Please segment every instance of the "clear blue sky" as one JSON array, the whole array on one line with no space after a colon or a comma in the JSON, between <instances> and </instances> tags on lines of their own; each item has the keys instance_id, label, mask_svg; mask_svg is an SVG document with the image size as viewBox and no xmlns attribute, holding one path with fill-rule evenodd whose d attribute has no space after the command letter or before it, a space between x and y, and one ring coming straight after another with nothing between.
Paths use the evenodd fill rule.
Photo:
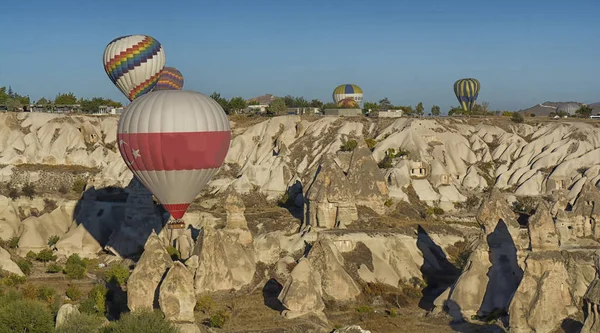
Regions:
<instances>
[{"instance_id":1,"label":"clear blue sky","mask_svg":"<svg viewBox=\"0 0 600 333\"><path fill-rule=\"evenodd\" d=\"M216 90L226 97L241 96L248 98L267 93L282 96L288 94L330 101L333 88L341 83L356 83L364 89L366 101L376 101L386 96L396 105L415 105L422 100L427 110L434 104L440 105L443 112L458 104L451 89L455 80L464 77L477 77L482 83L479 102L488 101L491 109L520 109L545 101L577 101L589 103L600 101L600 0L503 0L413 0L330 1L314 0L196 0L192 1L34 0L22 1L10 0L3 4L1 16L3 33L0 49L0 85L11 85L15 91L29 95L34 99L54 96L59 92L71 92L84 97L102 96L125 102L125 98L102 70L102 56L105 45L117 36L132 34L148 34L159 40L165 49L167 65L177 67L185 77L185 88L209 94Z\"/></svg>"}]
</instances>

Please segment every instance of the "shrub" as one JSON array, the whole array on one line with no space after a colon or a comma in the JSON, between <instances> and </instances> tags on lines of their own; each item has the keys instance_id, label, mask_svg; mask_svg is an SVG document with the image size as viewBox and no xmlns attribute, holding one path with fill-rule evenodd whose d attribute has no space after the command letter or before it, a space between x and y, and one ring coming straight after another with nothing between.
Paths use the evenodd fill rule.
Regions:
<instances>
[{"instance_id":1,"label":"shrub","mask_svg":"<svg viewBox=\"0 0 600 333\"><path fill-rule=\"evenodd\" d=\"M42 285L38 289L38 299L50 303L54 300L54 296L56 295L56 290L53 288Z\"/></svg>"},{"instance_id":2,"label":"shrub","mask_svg":"<svg viewBox=\"0 0 600 333\"><path fill-rule=\"evenodd\" d=\"M14 236L13 237L9 239L8 243L8 247L13 249L18 247L18 244L20 240L20 237Z\"/></svg>"},{"instance_id":3,"label":"shrub","mask_svg":"<svg viewBox=\"0 0 600 333\"><path fill-rule=\"evenodd\" d=\"M64 273L71 279L84 279L87 267L87 262L82 259L78 254L73 254L68 258L64 269Z\"/></svg>"},{"instance_id":4,"label":"shrub","mask_svg":"<svg viewBox=\"0 0 600 333\"><path fill-rule=\"evenodd\" d=\"M74 301L78 301L82 296L83 294L81 290L76 286L70 285L72 286L67 287L65 293L68 298Z\"/></svg>"},{"instance_id":5,"label":"shrub","mask_svg":"<svg viewBox=\"0 0 600 333\"><path fill-rule=\"evenodd\" d=\"M26 259L31 260L36 260L37 256L37 252L36 254L35 252L30 250L26 255Z\"/></svg>"},{"instance_id":6,"label":"shrub","mask_svg":"<svg viewBox=\"0 0 600 333\"><path fill-rule=\"evenodd\" d=\"M101 332L102 326L105 320L101 316L84 313L70 313L65 319L62 325L56 329L55 333L97 333Z\"/></svg>"},{"instance_id":7,"label":"shrub","mask_svg":"<svg viewBox=\"0 0 600 333\"><path fill-rule=\"evenodd\" d=\"M513 112L511 116L511 121L515 122L516 123L520 123L524 122L524 118L523 115L517 112Z\"/></svg>"},{"instance_id":8,"label":"shrub","mask_svg":"<svg viewBox=\"0 0 600 333\"><path fill-rule=\"evenodd\" d=\"M373 150L377 142L375 139L371 138L366 138L365 141L367 145L370 150Z\"/></svg>"},{"instance_id":9,"label":"shrub","mask_svg":"<svg viewBox=\"0 0 600 333\"><path fill-rule=\"evenodd\" d=\"M199 311L205 314L207 314L211 312L215 306L215 304L211 296L207 295L202 295L197 298L197 302L194 309L195 311Z\"/></svg>"},{"instance_id":10,"label":"shrub","mask_svg":"<svg viewBox=\"0 0 600 333\"><path fill-rule=\"evenodd\" d=\"M103 333L145 333L149 332L156 333L178 333L181 331L164 318L163 314L159 311L151 311L148 310L144 311L139 311L123 314L119 320L111 323L104 329Z\"/></svg>"},{"instance_id":11,"label":"shrub","mask_svg":"<svg viewBox=\"0 0 600 333\"><path fill-rule=\"evenodd\" d=\"M57 257L53 252L51 249L44 249L38 253L35 260L45 263L56 260L58 258Z\"/></svg>"},{"instance_id":12,"label":"shrub","mask_svg":"<svg viewBox=\"0 0 600 333\"><path fill-rule=\"evenodd\" d=\"M56 209L58 208L56 201L51 199L45 198L44 201L44 212L49 213L50 213Z\"/></svg>"},{"instance_id":13,"label":"shrub","mask_svg":"<svg viewBox=\"0 0 600 333\"><path fill-rule=\"evenodd\" d=\"M384 203L385 206L387 207L391 207L393 204L393 200L390 198L388 198Z\"/></svg>"},{"instance_id":14,"label":"shrub","mask_svg":"<svg viewBox=\"0 0 600 333\"><path fill-rule=\"evenodd\" d=\"M26 283L26 278L22 276L17 275L13 273L9 273L9 274L3 277L0 281L0 283L7 286L12 287L22 284Z\"/></svg>"},{"instance_id":15,"label":"shrub","mask_svg":"<svg viewBox=\"0 0 600 333\"><path fill-rule=\"evenodd\" d=\"M216 313L212 315L209 319L207 323L209 327L218 328L222 328L226 322L230 317L230 314L225 311L221 310Z\"/></svg>"},{"instance_id":16,"label":"shrub","mask_svg":"<svg viewBox=\"0 0 600 333\"><path fill-rule=\"evenodd\" d=\"M36 193L35 188L33 184L29 183L29 184L24 185L21 190L22 194L28 198L32 200Z\"/></svg>"},{"instance_id":17,"label":"shrub","mask_svg":"<svg viewBox=\"0 0 600 333\"><path fill-rule=\"evenodd\" d=\"M126 283L129 277L130 273L129 269L123 266L119 265L115 265L111 267L110 267L106 273L106 281L110 283L118 284L120 286L124 286Z\"/></svg>"},{"instance_id":18,"label":"shrub","mask_svg":"<svg viewBox=\"0 0 600 333\"><path fill-rule=\"evenodd\" d=\"M32 263L28 260L26 259L21 258L17 259L15 263L16 263L24 274L28 276L29 275L31 274L32 267Z\"/></svg>"},{"instance_id":19,"label":"shrub","mask_svg":"<svg viewBox=\"0 0 600 333\"><path fill-rule=\"evenodd\" d=\"M46 273L53 273L53 274L62 272L63 270L62 266L58 265L60 264L53 263L49 265L46 270Z\"/></svg>"},{"instance_id":20,"label":"shrub","mask_svg":"<svg viewBox=\"0 0 600 333\"><path fill-rule=\"evenodd\" d=\"M352 151L356 148L358 143L357 142L356 140L350 139L350 140L343 142L344 143L340 146L340 150L346 152Z\"/></svg>"},{"instance_id":21,"label":"shrub","mask_svg":"<svg viewBox=\"0 0 600 333\"><path fill-rule=\"evenodd\" d=\"M8 197L14 200L20 197L20 193L17 189L10 187L9 188Z\"/></svg>"},{"instance_id":22,"label":"shrub","mask_svg":"<svg viewBox=\"0 0 600 333\"><path fill-rule=\"evenodd\" d=\"M59 193L63 194L63 195L68 193L69 192L68 188L64 185L61 185L58 190Z\"/></svg>"},{"instance_id":23,"label":"shrub","mask_svg":"<svg viewBox=\"0 0 600 333\"><path fill-rule=\"evenodd\" d=\"M77 178L73 183L72 190L73 192L80 193L84 192L87 183L84 179L80 178Z\"/></svg>"},{"instance_id":24,"label":"shrub","mask_svg":"<svg viewBox=\"0 0 600 333\"><path fill-rule=\"evenodd\" d=\"M180 258L180 253L176 248L172 246L168 246L166 249L168 253L174 261L175 260L179 260Z\"/></svg>"},{"instance_id":25,"label":"shrub","mask_svg":"<svg viewBox=\"0 0 600 333\"><path fill-rule=\"evenodd\" d=\"M29 300L37 299L38 295L38 288L34 285L30 283L26 283L21 289L22 294L25 299L31 299Z\"/></svg>"},{"instance_id":26,"label":"shrub","mask_svg":"<svg viewBox=\"0 0 600 333\"><path fill-rule=\"evenodd\" d=\"M357 312L362 313L369 313L373 312L373 308L369 306L365 305L362 305L356 308L356 310Z\"/></svg>"},{"instance_id":27,"label":"shrub","mask_svg":"<svg viewBox=\"0 0 600 333\"><path fill-rule=\"evenodd\" d=\"M60 239L61 238L57 235L53 235L48 238L48 242L47 243L49 247L52 247L57 244L57 243Z\"/></svg>"},{"instance_id":28,"label":"shrub","mask_svg":"<svg viewBox=\"0 0 600 333\"><path fill-rule=\"evenodd\" d=\"M102 284L95 284L88 294L88 299L93 300L95 311L100 314L104 314L106 310L106 296L108 291L106 287Z\"/></svg>"},{"instance_id":29,"label":"shrub","mask_svg":"<svg viewBox=\"0 0 600 333\"><path fill-rule=\"evenodd\" d=\"M34 217L38 217L42 215L40 212L37 208L34 207L30 209L30 213L29 215Z\"/></svg>"},{"instance_id":30,"label":"shrub","mask_svg":"<svg viewBox=\"0 0 600 333\"><path fill-rule=\"evenodd\" d=\"M54 332L54 323L52 314L47 306L37 301L27 300L17 300L12 302L6 303L0 308L0 332L16 332L39 333L47 333Z\"/></svg>"}]
</instances>

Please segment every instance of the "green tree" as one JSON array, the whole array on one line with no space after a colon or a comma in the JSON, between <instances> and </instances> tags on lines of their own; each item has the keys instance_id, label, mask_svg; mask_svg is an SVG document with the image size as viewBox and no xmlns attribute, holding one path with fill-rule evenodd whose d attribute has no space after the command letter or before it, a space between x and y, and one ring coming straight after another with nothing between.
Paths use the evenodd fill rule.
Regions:
<instances>
[{"instance_id":1,"label":"green tree","mask_svg":"<svg viewBox=\"0 0 600 333\"><path fill-rule=\"evenodd\" d=\"M576 112L576 114L581 117L587 118L588 117L592 115L593 110L592 108L586 105L582 105Z\"/></svg>"},{"instance_id":2,"label":"green tree","mask_svg":"<svg viewBox=\"0 0 600 333\"><path fill-rule=\"evenodd\" d=\"M11 86L9 85L8 91L8 95L10 98L14 98L14 93Z\"/></svg>"},{"instance_id":3,"label":"green tree","mask_svg":"<svg viewBox=\"0 0 600 333\"><path fill-rule=\"evenodd\" d=\"M317 99L313 99L310 103L310 107L321 108L323 107L324 103Z\"/></svg>"},{"instance_id":4,"label":"green tree","mask_svg":"<svg viewBox=\"0 0 600 333\"><path fill-rule=\"evenodd\" d=\"M278 98L273 101L269 104L268 110L270 113L277 114L281 114L285 112L287 108L287 105L285 104L285 100L281 98Z\"/></svg>"},{"instance_id":5,"label":"green tree","mask_svg":"<svg viewBox=\"0 0 600 333\"><path fill-rule=\"evenodd\" d=\"M253 100L249 102L248 101L248 105L260 105L260 104L257 100Z\"/></svg>"},{"instance_id":6,"label":"green tree","mask_svg":"<svg viewBox=\"0 0 600 333\"><path fill-rule=\"evenodd\" d=\"M283 100L287 108L288 107L294 107L295 105L296 98L290 95L285 95L287 96L283 97Z\"/></svg>"},{"instance_id":7,"label":"green tree","mask_svg":"<svg viewBox=\"0 0 600 333\"><path fill-rule=\"evenodd\" d=\"M222 107L226 114L229 114L230 112L229 101L225 98L221 97L220 93L214 92L209 96L213 99Z\"/></svg>"},{"instance_id":8,"label":"green tree","mask_svg":"<svg viewBox=\"0 0 600 333\"><path fill-rule=\"evenodd\" d=\"M381 110L386 110L395 108L394 107L394 106L389 100L387 97L384 97L383 99L379 101L379 106Z\"/></svg>"},{"instance_id":9,"label":"green tree","mask_svg":"<svg viewBox=\"0 0 600 333\"><path fill-rule=\"evenodd\" d=\"M113 107L117 108L122 106L121 102L117 102L112 100L99 97L95 97L90 100L86 99L80 98L79 103L83 112L86 113L94 113L99 111L99 106L106 106Z\"/></svg>"},{"instance_id":10,"label":"green tree","mask_svg":"<svg viewBox=\"0 0 600 333\"><path fill-rule=\"evenodd\" d=\"M524 122L524 118L522 114L518 112L513 112L512 117L511 115L511 120L516 123L520 123Z\"/></svg>"},{"instance_id":11,"label":"green tree","mask_svg":"<svg viewBox=\"0 0 600 333\"><path fill-rule=\"evenodd\" d=\"M294 97L293 107L308 107L310 106L310 102L309 102L302 97L296 97L295 99Z\"/></svg>"},{"instance_id":12,"label":"green tree","mask_svg":"<svg viewBox=\"0 0 600 333\"><path fill-rule=\"evenodd\" d=\"M38 100L37 100L35 104L42 105L46 105L51 104L51 101L48 100L44 97L43 97Z\"/></svg>"},{"instance_id":13,"label":"green tree","mask_svg":"<svg viewBox=\"0 0 600 333\"><path fill-rule=\"evenodd\" d=\"M235 113L239 113L243 111L247 106L246 100L241 97L234 97L228 102L230 110L234 112Z\"/></svg>"},{"instance_id":14,"label":"green tree","mask_svg":"<svg viewBox=\"0 0 600 333\"><path fill-rule=\"evenodd\" d=\"M77 103L77 99L73 93L70 92L65 94L61 93L58 94L55 99L55 104L58 105L73 105Z\"/></svg>"},{"instance_id":15,"label":"green tree","mask_svg":"<svg viewBox=\"0 0 600 333\"><path fill-rule=\"evenodd\" d=\"M431 109L431 114L434 116L440 116L441 112L440 114L440 107L436 105L433 105Z\"/></svg>"},{"instance_id":16,"label":"green tree","mask_svg":"<svg viewBox=\"0 0 600 333\"><path fill-rule=\"evenodd\" d=\"M422 101L421 103L420 101L416 107L416 114L419 116L423 116L424 112L424 109Z\"/></svg>"},{"instance_id":17,"label":"green tree","mask_svg":"<svg viewBox=\"0 0 600 333\"><path fill-rule=\"evenodd\" d=\"M466 113L465 112L462 107L452 107L448 112L448 116L458 115L462 115Z\"/></svg>"},{"instance_id":18,"label":"green tree","mask_svg":"<svg viewBox=\"0 0 600 333\"><path fill-rule=\"evenodd\" d=\"M363 114L365 114L370 111L372 112L376 112L379 108L379 106L377 103L373 102L364 102L363 107Z\"/></svg>"},{"instance_id":19,"label":"green tree","mask_svg":"<svg viewBox=\"0 0 600 333\"><path fill-rule=\"evenodd\" d=\"M10 98L6 91L8 89L4 86L2 87L0 87L0 104L6 104L7 100Z\"/></svg>"}]
</instances>

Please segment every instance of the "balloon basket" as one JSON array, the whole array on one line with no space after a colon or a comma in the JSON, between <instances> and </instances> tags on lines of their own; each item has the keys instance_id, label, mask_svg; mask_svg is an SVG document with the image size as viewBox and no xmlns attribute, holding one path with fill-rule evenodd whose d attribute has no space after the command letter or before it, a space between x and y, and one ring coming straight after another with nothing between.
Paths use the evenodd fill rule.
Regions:
<instances>
[{"instance_id":1,"label":"balloon basket","mask_svg":"<svg viewBox=\"0 0 600 333\"><path fill-rule=\"evenodd\" d=\"M176 220L169 222L167 225L168 229L184 229L185 227L185 223L181 220Z\"/></svg>"}]
</instances>

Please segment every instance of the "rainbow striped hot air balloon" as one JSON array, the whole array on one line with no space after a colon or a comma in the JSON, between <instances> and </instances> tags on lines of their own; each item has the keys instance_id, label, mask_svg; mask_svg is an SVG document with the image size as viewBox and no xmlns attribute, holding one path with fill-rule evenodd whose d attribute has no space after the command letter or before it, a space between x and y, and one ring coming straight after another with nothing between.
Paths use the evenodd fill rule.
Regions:
<instances>
[{"instance_id":1,"label":"rainbow striped hot air balloon","mask_svg":"<svg viewBox=\"0 0 600 333\"><path fill-rule=\"evenodd\" d=\"M154 87L153 91L168 90L182 90L184 82L184 79L180 71L173 67L164 67L164 68L155 87Z\"/></svg>"},{"instance_id":2,"label":"rainbow striped hot air balloon","mask_svg":"<svg viewBox=\"0 0 600 333\"><path fill-rule=\"evenodd\" d=\"M356 85L352 84L344 84L335 88L333 95L333 101L337 104L342 100L347 98L351 98L359 104L362 103L363 97L363 92L361 88Z\"/></svg>"},{"instance_id":3,"label":"rainbow striped hot air balloon","mask_svg":"<svg viewBox=\"0 0 600 333\"><path fill-rule=\"evenodd\" d=\"M457 98L464 111L470 111L475 104L480 90L480 83L477 79L471 78L465 78L457 80L454 84L454 91Z\"/></svg>"},{"instance_id":4,"label":"rainbow striped hot air balloon","mask_svg":"<svg viewBox=\"0 0 600 333\"><path fill-rule=\"evenodd\" d=\"M165 64L165 53L160 43L152 37L144 35L129 35L116 38L107 45L104 52L103 63L105 71L111 80L130 101L152 90L156 84L163 69Z\"/></svg>"}]
</instances>

